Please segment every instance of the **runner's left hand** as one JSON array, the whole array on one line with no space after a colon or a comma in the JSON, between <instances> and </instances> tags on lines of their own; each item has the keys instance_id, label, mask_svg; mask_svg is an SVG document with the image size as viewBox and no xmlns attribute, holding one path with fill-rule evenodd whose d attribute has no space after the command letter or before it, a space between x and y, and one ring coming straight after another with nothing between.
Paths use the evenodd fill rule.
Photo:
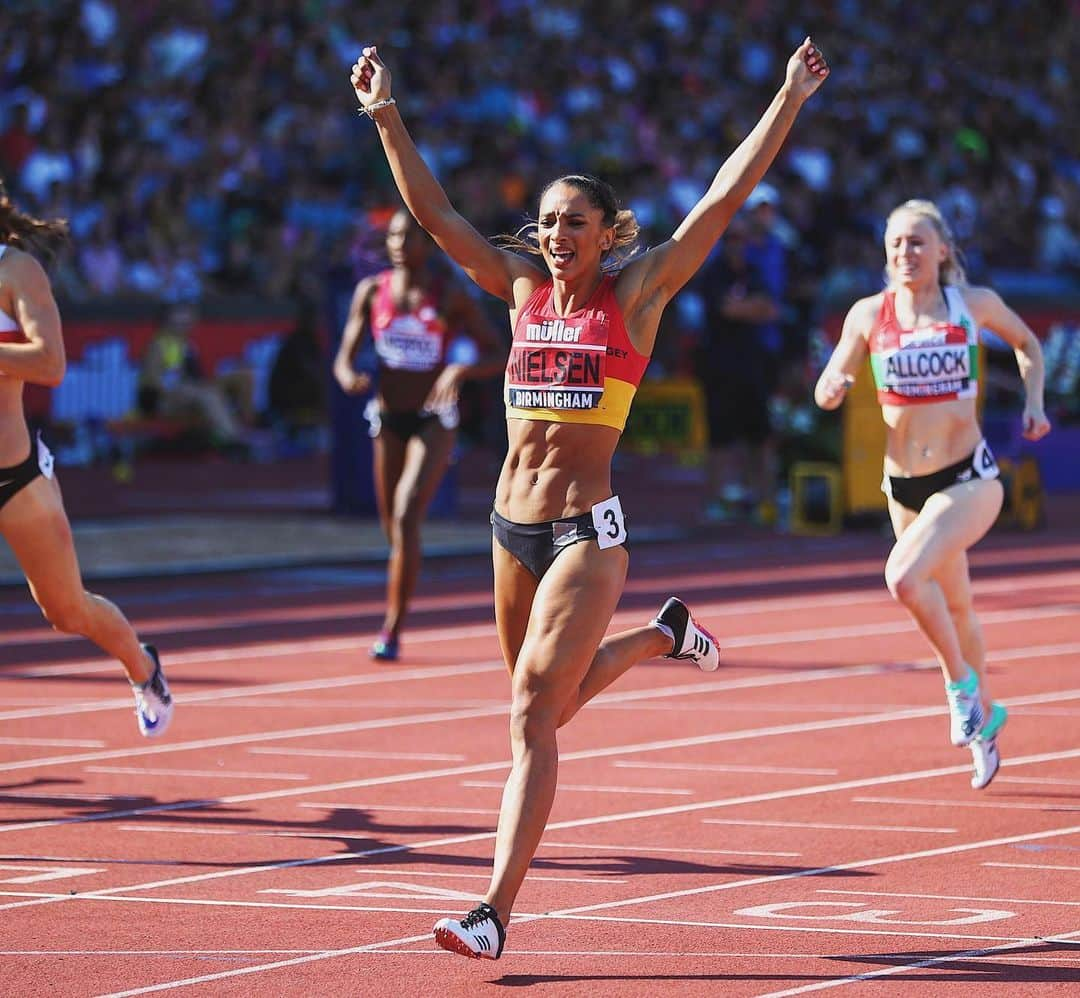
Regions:
<instances>
[{"instance_id":1,"label":"runner's left hand","mask_svg":"<svg viewBox=\"0 0 1080 998\"><path fill-rule=\"evenodd\" d=\"M829 74L830 70L825 57L808 36L788 61L786 69L786 85L803 101L807 100L821 85Z\"/></svg>"},{"instance_id":2,"label":"runner's left hand","mask_svg":"<svg viewBox=\"0 0 1080 998\"><path fill-rule=\"evenodd\" d=\"M1023 414L1023 438L1033 441L1039 440L1050 431L1051 425L1041 406L1026 405Z\"/></svg>"}]
</instances>

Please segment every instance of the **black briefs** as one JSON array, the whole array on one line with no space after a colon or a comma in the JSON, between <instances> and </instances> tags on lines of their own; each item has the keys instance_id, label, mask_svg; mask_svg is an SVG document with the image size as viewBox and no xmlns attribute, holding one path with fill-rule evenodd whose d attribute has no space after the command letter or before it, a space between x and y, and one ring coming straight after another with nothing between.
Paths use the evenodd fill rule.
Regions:
<instances>
[{"instance_id":1,"label":"black briefs","mask_svg":"<svg viewBox=\"0 0 1080 998\"><path fill-rule=\"evenodd\" d=\"M991 451L983 439L971 455L954 464L926 475L910 477L886 476L882 484L882 491L904 507L915 512L920 512L930 496L953 485L969 481L982 479L987 480L999 477L1000 471Z\"/></svg>"},{"instance_id":2,"label":"black briefs","mask_svg":"<svg viewBox=\"0 0 1080 998\"><path fill-rule=\"evenodd\" d=\"M518 523L508 520L493 510L491 516L494 536L499 545L512 555L539 580L551 566L560 552L581 541L598 540L602 548L626 543L625 527L616 496L597 507L605 514L611 509L611 514L601 516L602 522L611 524L607 536L602 537L596 526L595 509L570 517L534 523Z\"/></svg>"}]
</instances>

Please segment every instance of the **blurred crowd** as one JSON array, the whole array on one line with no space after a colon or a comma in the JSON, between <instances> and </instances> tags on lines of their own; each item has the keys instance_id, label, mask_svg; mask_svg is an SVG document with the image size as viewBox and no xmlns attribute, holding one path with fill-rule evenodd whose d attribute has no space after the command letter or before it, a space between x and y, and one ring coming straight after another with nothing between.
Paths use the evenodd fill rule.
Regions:
<instances>
[{"instance_id":1,"label":"blurred crowd","mask_svg":"<svg viewBox=\"0 0 1080 998\"><path fill-rule=\"evenodd\" d=\"M461 211L486 235L519 229L544 182L567 169L592 171L612 181L643 223L647 243L665 239L776 90L789 51L811 30L834 68L826 91L809 107L769 180L790 265L788 292L847 297L877 289L882 219L894 204L912 195L936 198L952 221L976 278L1001 269L1080 274L1080 117L1076 113L1080 5L1074 0L974 0L963 4L875 0L748 0L744 3L548 0L434 0L428 2L317 0L7 0L0 12L0 169L15 199L36 214L70 218L74 245L56 276L61 295L74 301L127 294L181 302L221 293L282 294L331 267L352 266L380 245L372 233L397 199L371 123L357 116L347 74L362 44L376 42L393 73L395 94L419 144Z\"/></svg>"}]
</instances>

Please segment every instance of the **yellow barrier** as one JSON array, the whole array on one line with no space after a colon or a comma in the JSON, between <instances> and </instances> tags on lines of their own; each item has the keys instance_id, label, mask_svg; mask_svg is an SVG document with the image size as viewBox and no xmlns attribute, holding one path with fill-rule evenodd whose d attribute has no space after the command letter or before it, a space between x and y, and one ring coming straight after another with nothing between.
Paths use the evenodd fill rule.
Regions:
<instances>
[{"instance_id":1,"label":"yellow barrier","mask_svg":"<svg viewBox=\"0 0 1080 998\"><path fill-rule=\"evenodd\" d=\"M1045 524L1044 496L1038 463L1033 456L1026 456L1015 462L1007 458L998 461L1005 493L1003 506L997 522L999 525L1013 527L1026 531L1033 530Z\"/></svg>"},{"instance_id":2,"label":"yellow barrier","mask_svg":"<svg viewBox=\"0 0 1080 998\"><path fill-rule=\"evenodd\" d=\"M839 532L843 523L843 477L840 467L835 464L826 462L797 462L791 466L789 477L791 497L790 529L792 533L803 535L830 535Z\"/></svg>"},{"instance_id":3,"label":"yellow barrier","mask_svg":"<svg viewBox=\"0 0 1080 998\"><path fill-rule=\"evenodd\" d=\"M699 381L690 378L643 381L636 394L622 439L622 446L641 453L652 454L660 452L676 453L686 457L702 458L707 447L708 437L704 391Z\"/></svg>"}]
</instances>

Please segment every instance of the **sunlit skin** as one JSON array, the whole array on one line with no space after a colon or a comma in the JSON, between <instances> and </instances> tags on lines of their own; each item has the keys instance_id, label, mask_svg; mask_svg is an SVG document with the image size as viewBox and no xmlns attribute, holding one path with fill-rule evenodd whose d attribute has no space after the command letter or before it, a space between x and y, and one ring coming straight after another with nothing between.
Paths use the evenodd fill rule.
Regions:
<instances>
[{"instance_id":1,"label":"sunlit skin","mask_svg":"<svg viewBox=\"0 0 1080 998\"><path fill-rule=\"evenodd\" d=\"M963 679L969 666L979 675L983 700L989 702L985 681L983 639L973 606L966 553L994 525L1004 498L1001 481L973 478L933 494L918 514L888 497L889 514L897 540L885 564L885 579L890 592L910 613L933 648L946 680ZM924 476L964 460L983 439L977 418L977 399L971 398L910 405L882 405L882 413L887 429L883 470L892 477ZM933 220L919 211L901 208L889 217L884 240L886 267L899 327L910 331L949 321L949 311L942 287L942 269L950 257L950 248ZM978 328L990 329L1013 347L1026 395L1021 430L1026 439L1038 440L1051 429L1043 408L1043 359L1039 342L1028 326L990 288L966 287L958 288ZM856 302L846 316L840 339L815 388L815 401L826 410L840 406L856 376L864 371L869 350L868 338L880 312L884 292Z\"/></svg>"},{"instance_id":2,"label":"sunlit skin","mask_svg":"<svg viewBox=\"0 0 1080 998\"><path fill-rule=\"evenodd\" d=\"M373 441L373 467L376 502L381 524L390 548L387 566L386 607L381 632L391 639L398 639L419 577L422 560L421 534L423 522L452 457L457 432L435 419L408 441L384 428ZM428 371L382 368L379 375L378 402L381 409L395 413L435 412L456 405L462 385L467 378L487 376L499 370L504 355L492 330L473 300L456 284L447 284L435 305L448 328L468 335L480 353L474 365L447 364ZM436 246L408 212L400 210L391 217L384 242L392 271L390 290L400 308L411 312L433 293L430 260ZM358 395L372 390L370 374L354 370L353 362L369 332L371 303L378 287L374 276L358 283L333 367L335 377L345 394Z\"/></svg>"},{"instance_id":3,"label":"sunlit skin","mask_svg":"<svg viewBox=\"0 0 1080 998\"><path fill-rule=\"evenodd\" d=\"M592 540L567 546L540 581L498 543L493 543L496 625L511 680L510 735L513 763L502 799L491 882L485 898L505 924L547 822L555 792L558 763L557 731L586 703L636 663L671 651L671 639L651 624L605 637L625 581L629 557L624 544L602 549ZM399 190L410 212L479 286L506 303L512 329L530 296L551 281L551 304L563 318L583 308L603 280L602 266L617 237L617 228L585 191L567 177L543 193L536 213L540 260L498 248L478 233L455 209L416 148L391 97L391 76L374 46L364 48L352 71L352 81L360 107L369 108ZM704 194L668 239L626 262L614 280L614 293L631 347L643 356L651 355L665 305L697 271L737 210L774 160L801 107L829 75L829 67L808 37L787 60L783 84L754 128L724 162ZM532 524L580 514L612 496L611 462L621 431L608 425L508 418L508 451L495 490L495 510L517 524Z\"/></svg>"},{"instance_id":4,"label":"sunlit skin","mask_svg":"<svg viewBox=\"0 0 1080 998\"><path fill-rule=\"evenodd\" d=\"M7 541L21 566L34 599L50 624L59 632L82 635L122 663L130 681L144 684L155 667L125 616L112 602L85 590L57 476L39 476L21 489L0 510L0 534ZM12 467L26 459L33 445L22 408L25 383L56 387L65 375L65 355L60 315L46 273L31 255L10 246L0 261L0 309L17 322L25 341L0 344L0 468Z\"/></svg>"}]
</instances>

